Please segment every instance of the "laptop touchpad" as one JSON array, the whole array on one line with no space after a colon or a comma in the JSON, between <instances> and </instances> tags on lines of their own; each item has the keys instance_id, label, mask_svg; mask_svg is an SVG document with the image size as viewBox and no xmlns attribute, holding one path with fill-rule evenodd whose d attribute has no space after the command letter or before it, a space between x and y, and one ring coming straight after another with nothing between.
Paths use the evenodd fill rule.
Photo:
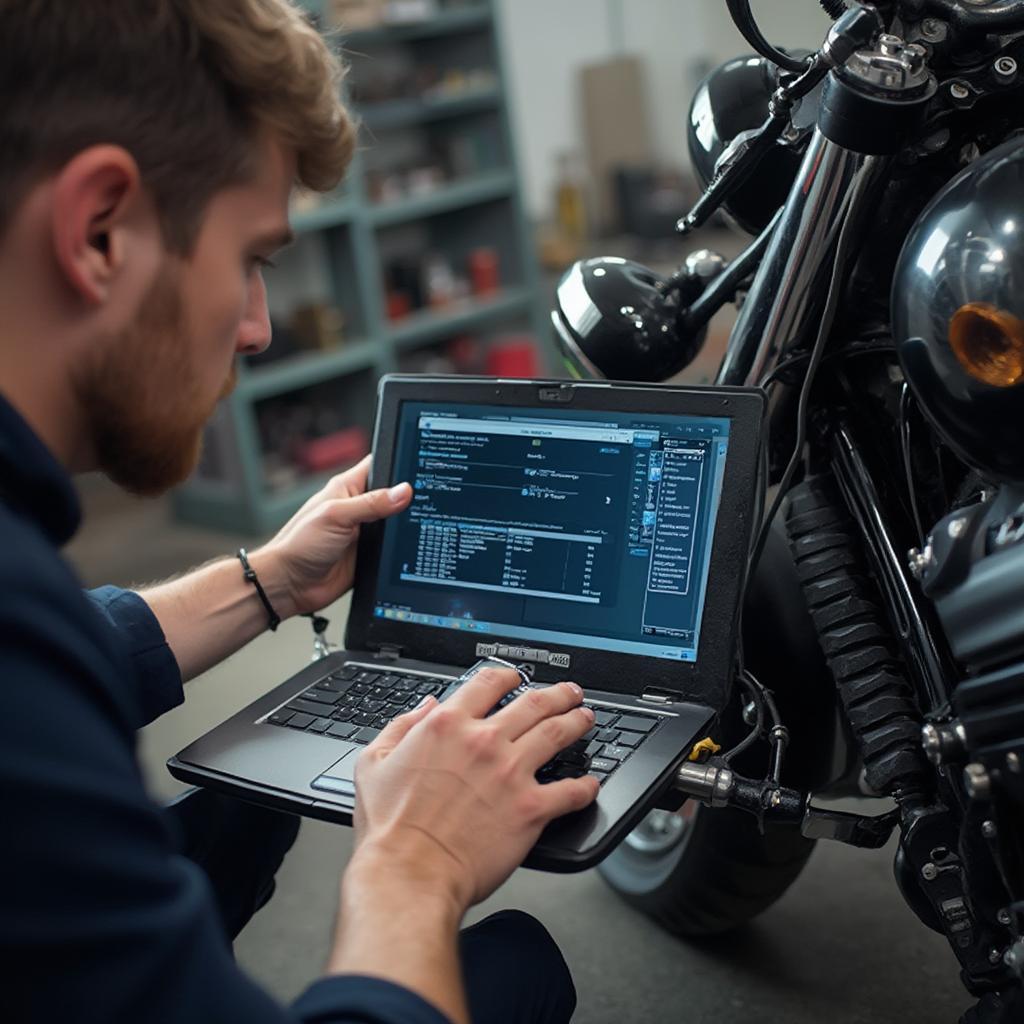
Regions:
<instances>
[{"instance_id":1,"label":"laptop touchpad","mask_svg":"<svg viewBox=\"0 0 1024 1024\"><path fill-rule=\"evenodd\" d=\"M346 754L323 773L311 782L312 788L324 790L346 796L355 797L354 772L359 753L363 747L354 746Z\"/></svg>"}]
</instances>

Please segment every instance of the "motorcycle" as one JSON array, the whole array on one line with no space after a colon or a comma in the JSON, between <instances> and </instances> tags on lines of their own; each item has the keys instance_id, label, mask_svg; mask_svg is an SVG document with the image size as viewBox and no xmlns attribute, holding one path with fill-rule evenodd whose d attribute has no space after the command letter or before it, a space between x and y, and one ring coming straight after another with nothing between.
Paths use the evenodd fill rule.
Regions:
<instances>
[{"instance_id":1,"label":"motorcycle","mask_svg":"<svg viewBox=\"0 0 1024 1024\"><path fill-rule=\"evenodd\" d=\"M610 886L672 933L695 936L733 929L769 907L795 881L818 839L880 849L898 832L894 871L901 895L924 925L946 936L976 1003L963 1024L1024 1022L1024 70L1023 0L819 0L834 24L815 53L788 52L765 39L746 0L726 0L732 20L755 53L726 63L702 82L689 109L689 150L705 191L677 228L686 235L718 213L756 237L732 262L699 250L667 277L615 256L578 262L563 276L551 321L568 367L577 376L660 382L684 369L700 350L711 315L732 301L740 307L715 383L763 387L769 396L761 487L766 508L751 551L732 698L718 710L715 753L684 765L676 780L676 798L650 814L600 869ZM824 810L815 800L850 795L889 797L892 809L875 815Z\"/></svg>"}]
</instances>

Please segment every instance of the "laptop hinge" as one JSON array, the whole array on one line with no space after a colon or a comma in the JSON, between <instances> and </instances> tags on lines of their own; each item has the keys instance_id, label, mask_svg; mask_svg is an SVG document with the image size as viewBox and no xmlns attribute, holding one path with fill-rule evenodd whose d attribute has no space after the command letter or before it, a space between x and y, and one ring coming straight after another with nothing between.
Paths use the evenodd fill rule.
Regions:
<instances>
[{"instance_id":1,"label":"laptop hinge","mask_svg":"<svg viewBox=\"0 0 1024 1024\"><path fill-rule=\"evenodd\" d=\"M375 653L375 657L382 660L396 660L401 657L402 649L399 645L382 643L378 647Z\"/></svg>"},{"instance_id":2,"label":"laptop hinge","mask_svg":"<svg viewBox=\"0 0 1024 1024\"><path fill-rule=\"evenodd\" d=\"M674 691L657 689L645 690L640 699L645 702L659 704L667 704L683 700L682 693Z\"/></svg>"}]
</instances>

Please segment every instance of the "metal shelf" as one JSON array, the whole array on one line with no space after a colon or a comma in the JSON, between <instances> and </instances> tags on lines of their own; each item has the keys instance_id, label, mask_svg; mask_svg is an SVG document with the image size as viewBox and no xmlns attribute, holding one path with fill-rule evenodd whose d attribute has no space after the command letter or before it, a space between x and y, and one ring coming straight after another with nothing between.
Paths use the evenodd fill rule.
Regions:
<instances>
[{"instance_id":1,"label":"metal shelf","mask_svg":"<svg viewBox=\"0 0 1024 1024\"><path fill-rule=\"evenodd\" d=\"M238 392L251 401L257 401L300 389L329 379L371 368L376 365L380 357L379 346L373 342L361 340L346 343L336 350L303 353L261 366L248 368L239 379Z\"/></svg>"},{"instance_id":2,"label":"metal shelf","mask_svg":"<svg viewBox=\"0 0 1024 1024\"><path fill-rule=\"evenodd\" d=\"M484 5L476 5L458 9L442 11L435 16L421 21L402 23L390 23L345 34L346 46L351 48L353 44L363 44L380 40L414 41L414 40L477 30L490 26L490 12Z\"/></svg>"},{"instance_id":3,"label":"metal shelf","mask_svg":"<svg viewBox=\"0 0 1024 1024\"><path fill-rule=\"evenodd\" d=\"M446 336L481 327L491 321L528 310L533 298L532 293L528 288L504 288L490 297L462 300L437 310L426 310L415 313L395 324L389 334L390 339L395 346L401 349L407 349L430 343Z\"/></svg>"},{"instance_id":4,"label":"metal shelf","mask_svg":"<svg viewBox=\"0 0 1024 1024\"><path fill-rule=\"evenodd\" d=\"M501 101L501 92L498 86L470 90L450 96L394 100L366 105L361 110L362 123L369 131L381 131L395 129L430 121L456 117L498 107Z\"/></svg>"},{"instance_id":5,"label":"metal shelf","mask_svg":"<svg viewBox=\"0 0 1024 1024\"><path fill-rule=\"evenodd\" d=\"M515 188L516 184L513 172L505 170L480 175L461 181L456 181L439 187L430 193L374 206L370 217L376 226L383 227L413 220L426 218L498 199L507 198Z\"/></svg>"},{"instance_id":6,"label":"metal shelf","mask_svg":"<svg viewBox=\"0 0 1024 1024\"><path fill-rule=\"evenodd\" d=\"M496 0L471 0L423 21L347 33L342 40L349 53L369 52L374 45L409 44L407 56L442 66L492 68L494 77L467 78L465 89L354 107L361 126L361 140L344 187L291 217L295 233L314 236L298 255L294 271L280 286L271 278L269 287L294 287L297 301L324 301L340 308L359 334L337 350L303 352L240 371L237 389L223 404L218 420L217 452L226 480L219 482L195 478L174 493L179 518L218 528L264 535L278 527L334 475L326 473L299 478L281 491L268 490L260 418L266 401L334 379L350 423L371 429L377 375L400 368L404 353L467 332L485 332L506 322L527 322L539 340L549 332L538 301L540 286L515 171L515 147L505 101L500 19L496 16ZM501 160L501 166L446 183L431 192L376 206L367 201L367 162L361 151L374 143L374 135L395 132L390 141L422 143L420 126L437 122L446 132L469 137L478 168L486 158ZM472 247L494 245L509 285L490 295L473 297L439 308L419 311L399 321L388 321L383 272L389 259L422 246L461 261ZM357 94L362 61L353 60L347 87ZM307 9L323 16L328 5L322 0L301 0Z\"/></svg>"},{"instance_id":7,"label":"metal shelf","mask_svg":"<svg viewBox=\"0 0 1024 1024\"><path fill-rule=\"evenodd\" d=\"M354 217L355 205L350 198L346 197L323 202L313 208L294 213L290 218L293 230L298 234L312 232L342 225L347 223Z\"/></svg>"}]
</instances>

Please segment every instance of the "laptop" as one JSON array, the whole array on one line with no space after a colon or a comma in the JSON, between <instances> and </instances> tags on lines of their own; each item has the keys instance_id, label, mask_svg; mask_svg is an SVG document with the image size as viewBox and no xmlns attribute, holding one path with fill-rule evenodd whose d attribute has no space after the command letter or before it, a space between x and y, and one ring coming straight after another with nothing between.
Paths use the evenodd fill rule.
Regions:
<instances>
[{"instance_id":1,"label":"laptop","mask_svg":"<svg viewBox=\"0 0 1024 1024\"><path fill-rule=\"evenodd\" d=\"M350 824L355 803L354 769L360 753L390 719L432 694L444 700L464 672L484 657L513 663L537 687L570 678L580 684L597 720L570 758L549 763L540 779L588 771L602 781L595 804L549 824L525 865L564 873L589 868L605 857L670 790L674 775L730 698L738 616L755 505L764 396L751 389L392 375L379 384L371 487L411 481L414 498L404 513L360 530L357 577L343 649L314 662L171 758L167 767L176 778L310 817Z\"/></svg>"}]
</instances>

